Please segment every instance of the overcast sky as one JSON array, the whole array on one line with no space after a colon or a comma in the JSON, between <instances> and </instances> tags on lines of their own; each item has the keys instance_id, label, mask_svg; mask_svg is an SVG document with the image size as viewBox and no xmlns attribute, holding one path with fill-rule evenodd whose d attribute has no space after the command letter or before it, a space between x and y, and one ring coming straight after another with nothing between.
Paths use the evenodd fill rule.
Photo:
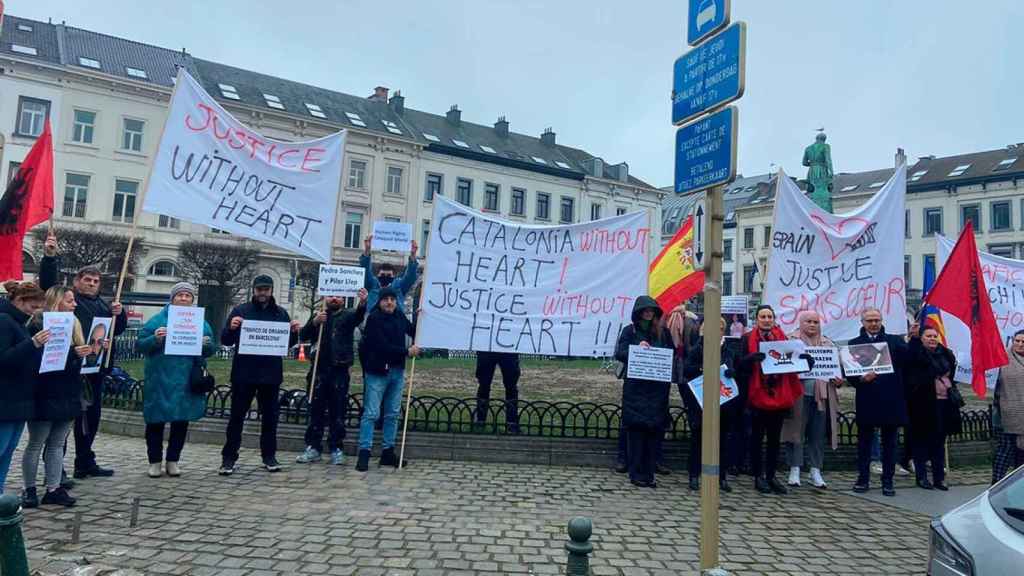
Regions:
<instances>
[{"instance_id":1,"label":"overcast sky","mask_svg":"<svg viewBox=\"0 0 1024 576\"><path fill-rule=\"evenodd\" d=\"M612 163L627 161L633 174L659 187L673 183L673 128L670 124L671 63L685 50L685 0L588 0L346 1L172 0L6 0L9 14L58 22L174 49L184 48L198 57L366 97L377 84L402 90L408 107L441 114L457 103L467 121L489 124L506 114L514 131L535 135L551 125L560 143L582 148ZM826 127L837 172L890 167L896 146L905 147L912 160L923 154L947 155L996 148L1024 140L1024 77L1021 73L1023 3L1018 0L855 0L733 0L733 19L748 22L747 89L740 103L739 171L748 175L764 173L776 162L792 174L805 175L799 159L819 127Z\"/></svg>"}]
</instances>

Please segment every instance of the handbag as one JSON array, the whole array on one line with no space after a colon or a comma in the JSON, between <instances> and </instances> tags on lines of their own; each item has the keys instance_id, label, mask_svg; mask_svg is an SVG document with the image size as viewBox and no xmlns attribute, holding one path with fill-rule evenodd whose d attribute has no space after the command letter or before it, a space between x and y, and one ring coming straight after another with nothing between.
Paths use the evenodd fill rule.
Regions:
<instances>
[{"instance_id":1,"label":"handbag","mask_svg":"<svg viewBox=\"0 0 1024 576\"><path fill-rule=\"evenodd\" d=\"M963 426L961 410L966 404L960 391L954 384L948 389L947 394L948 401L946 419L946 431L948 435L953 435L963 433Z\"/></svg>"},{"instance_id":2,"label":"handbag","mask_svg":"<svg viewBox=\"0 0 1024 576\"><path fill-rule=\"evenodd\" d=\"M214 376L207 371L206 361L201 357L197 357L194 361L190 372L189 383L190 391L194 394L201 395L205 395L213 391L216 384Z\"/></svg>"}]
</instances>

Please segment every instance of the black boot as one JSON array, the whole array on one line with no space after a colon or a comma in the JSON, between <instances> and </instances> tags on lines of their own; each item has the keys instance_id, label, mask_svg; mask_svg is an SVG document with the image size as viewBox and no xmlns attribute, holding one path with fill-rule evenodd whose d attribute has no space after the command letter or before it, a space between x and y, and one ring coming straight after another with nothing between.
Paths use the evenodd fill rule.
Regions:
<instances>
[{"instance_id":1,"label":"black boot","mask_svg":"<svg viewBox=\"0 0 1024 576\"><path fill-rule=\"evenodd\" d=\"M729 483L727 476L723 475L724 476L720 476L719 482L720 488L720 492L730 493L732 492L732 488Z\"/></svg>"},{"instance_id":2,"label":"black boot","mask_svg":"<svg viewBox=\"0 0 1024 576\"><path fill-rule=\"evenodd\" d=\"M700 490L700 481L699 477L690 477L688 486L690 490L695 491Z\"/></svg>"},{"instance_id":3,"label":"black boot","mask_svg":"<svg viewBox=\"0 0 1024 576\"><path fill-rule=\"evenodd\" d=\"M398 456L395 452L394 448L387 448L382 451L379 463L380 466L386 466L399 467L399 460ZM403 460L402 467L405 467L409 465L409 460Z\"/></svg>"},{"instance_id":4,"label":"black boot","mask_svg":"<svg viewBox=\"0 0 1024 576\"><path fill-rule=\"evenodd\" d=\"M36 487L33 487L25 489L22 495L22 507L26 509L37 508L39 505L39 501Z\"/></svg>"},{"instance_id":5,"label":"black boot","mask_svg":"<svg viewBox=\"0 0 1024 576\"><path fill-rule=\"evenodd\" d=\"M768 478L767 482L771 491L776 494L783 495L788 494L788 489L784 486L773 476Z\"/></svg>"},{"instance_id":6,"label":"black boot","mask_svg":"<svg viewBox=\"0 0 1024 576\"><path fill-rule=\"evenodd\" d=\"M767 494L771 493L771 488L768 483L768 481L761 477L755 477L755 489L759 492L763 494Z\"/></svg>"},{"instance_id":7,"label":"black boot","mask_svg":"<svg viewBox=\"0 0 1024 576\"><path fill-rule=\"evenodd\" d=\"M368 465L371 454L369 450L361 449L358 454L356 469L358 471L364 472L368 470Z\"/></svg>"}]
</instances>

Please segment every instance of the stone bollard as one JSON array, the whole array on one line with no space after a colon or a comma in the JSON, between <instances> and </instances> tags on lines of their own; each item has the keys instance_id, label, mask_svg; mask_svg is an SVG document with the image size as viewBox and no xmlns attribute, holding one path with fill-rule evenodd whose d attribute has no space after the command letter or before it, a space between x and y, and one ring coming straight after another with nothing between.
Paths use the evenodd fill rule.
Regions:
<instances>
[{"instance_id":1,"label":"stone bollard","mask_svg":"<svg viewBox=\"0 0 1024 576\"><path fill-rule=\"evenodd\" d=\"M0 495L0 574L7 576L28 576L29 570L25 547L21 529L22 516L20 497L8 494Z\"/></svg>"},{"instance_id":2,"label":"stone bollard","mask_svg":"<svg viewBox=\"0 0 1024 576\"><path fill-rule=\"evenodd\" d=\"M593 546L590 540L592 533L592 521L585 517L574 517L568 522L567 530L570 540L565 545L568 555L566 576L590 576L589 563L589 555L593 550Z\"/></svg>"}]
</instances>

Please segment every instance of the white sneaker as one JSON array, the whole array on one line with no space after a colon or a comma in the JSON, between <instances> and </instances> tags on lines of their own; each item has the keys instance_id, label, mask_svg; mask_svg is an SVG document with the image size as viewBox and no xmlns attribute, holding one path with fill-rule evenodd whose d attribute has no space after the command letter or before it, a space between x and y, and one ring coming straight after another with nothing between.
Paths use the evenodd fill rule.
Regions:
<instances>
[{"instance_id":1,"label":"white sneaker","mask_svg":"<svg viewBox=\"0 0 1024 576\"><path fill-rule=\"evenodd\" d=\"M150 478L160 478L163 474L163 462L157 463L151 463L147 473Z\"/></svg>"},{"instance_id":2,"label":"white sneaker","mask_svg":"<svg viewBox=\"0 0 1024 576\"><path fill-rule=\"evenodd\" d=\"M330 464L335 465L345 465L345 455L341 449L335 449L331 454Z\"/></svg>"},{"instance_id":3,"label":"white sneaker","mask_svg":"<svg viewBox=\"0 0 1024 576\"><path fill-rule=\"evenodd\" d=\"M800 467L794 467L791 467L788 480L788 486L800 486Z\"/></svg>"},{"instance_id":4,"label":"white sneaker","mask_svg":"<svg viewBox=\"0 0 1024 576\"><path fill-rule=\"evenodd\" d=\"M810 474L811 481L813 486L817 488L826 488L827 485L822 476L820 470L816 468L812 468Z\"/></svg>"},{"instance_id":5,"label":"white sneaker","mask_svg":"<svg viewBox=\"0 0 1024 576\"><path fill-rule=\"evenodd\" d=\"M903 465L897 464L896 470L896 474L900 476L909 476L912 474L912 470L905 467ZM912 467L912 463L910 466Z\"/></svg>"},{"instance_id":6,"label":"white sneaker","mask_svg":"<svg viewBox=\"0 0 1024 576\"><path fill-rule=\"evenodd\" d=\"M165 465L167 475L171 477L180 477L181 473L177 462L167 461Z\"/></svg>"},{"instance_id":7,"label":"white sneaker","mask_svg":"<svg viewBox=\"0 0 1024 576\"><path fill-rule=\"evenodd\" d=\"M870 467L872 472L879 475L883 473L883 468L881 463L877 461L873 461Z\"/></svg>"},{"instance_id":8,"label":"white sneaker","mask_svg":"<svg viewBox=\"0 0 1024 576\"><path fill-rule=\"evenodd\" d=\"M311 446L307 446L304 452L296 458L296 463L308 463L319 462L321 459L321 452L313 447Z\"/></svg>"}]
</instances>

